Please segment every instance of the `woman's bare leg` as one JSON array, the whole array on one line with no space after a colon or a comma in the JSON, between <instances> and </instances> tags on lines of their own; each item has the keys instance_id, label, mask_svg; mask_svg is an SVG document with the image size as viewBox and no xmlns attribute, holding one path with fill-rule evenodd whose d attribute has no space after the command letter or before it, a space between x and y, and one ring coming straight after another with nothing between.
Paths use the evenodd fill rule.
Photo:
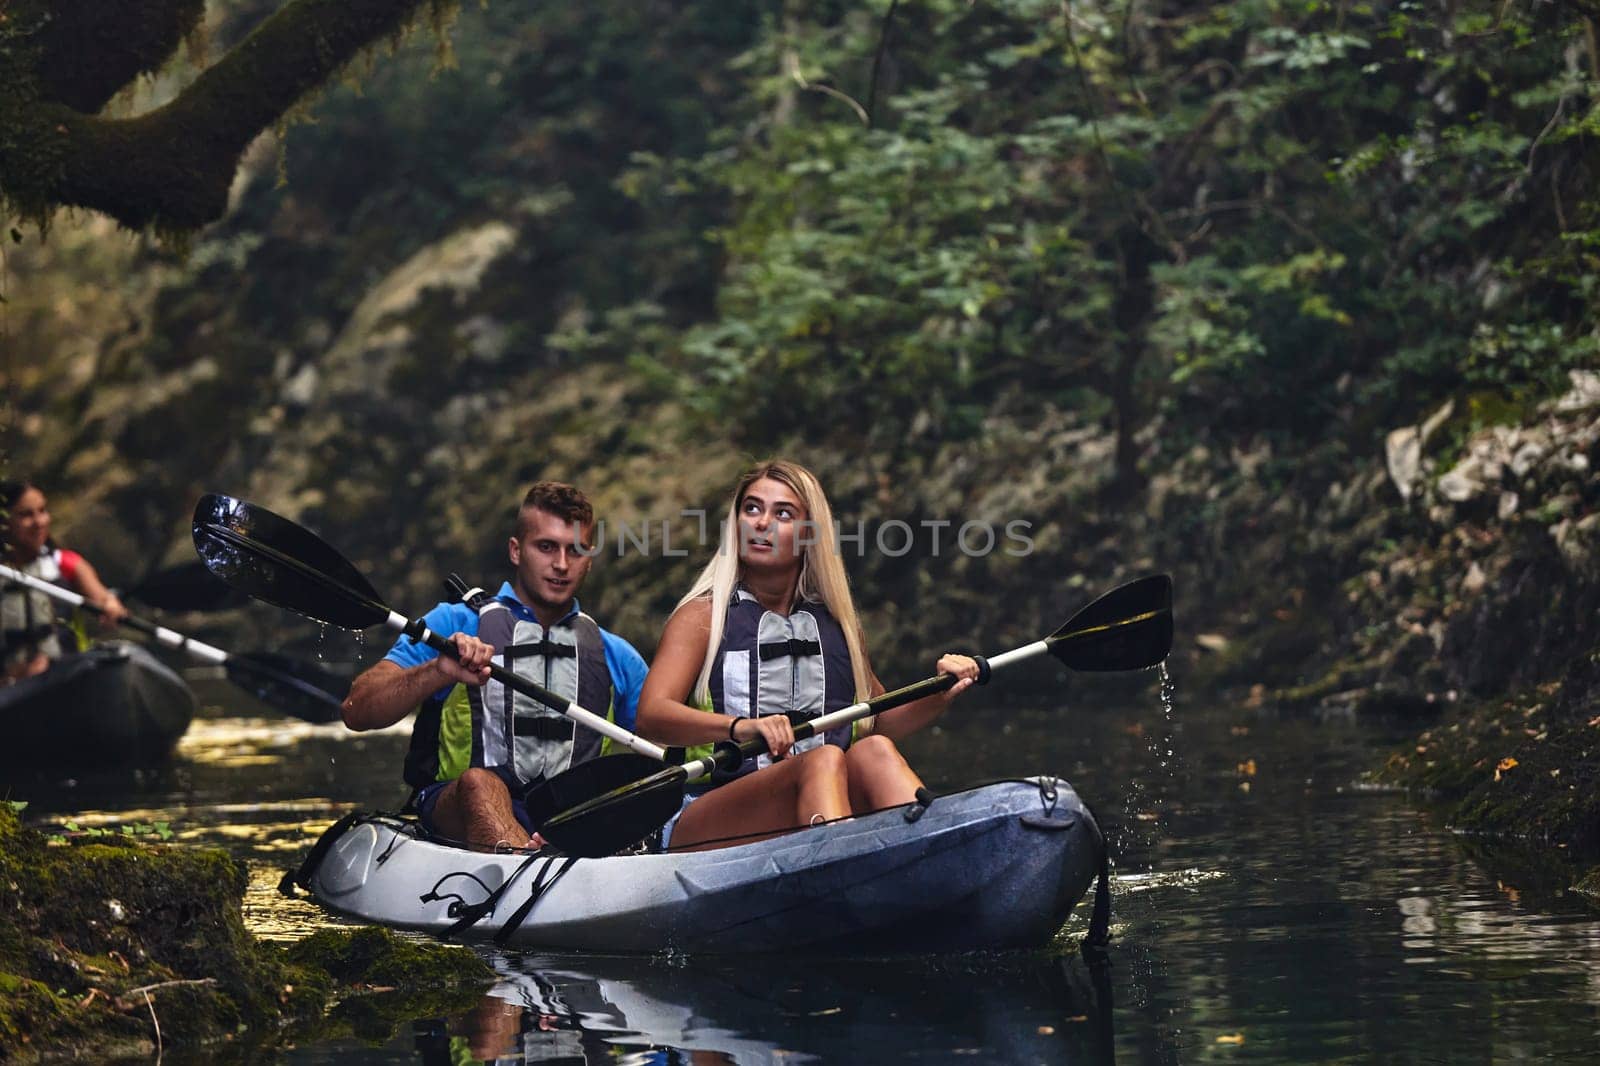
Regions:
<instances>
[{"instance_id":1,"label":"woman's bare leg","mask_svg":"<svg viewBox=\"0 0 1600 1066\"><path fill-rule=\"evenodd\" d=\"M851 810L843 751L834 745L825 744L717 788L691 803L684 811L670 835L671 850L703 850L770 838L809 824L818 814L825 820L848 816ZM738 837L725 843L698 845L726 837Z\"/></svg>"},{"instance_id":2,"label":"woman's bare leg","mask_svg":"<svg viewBox=\"0 0 1600 1066\"><path fill-rule=\"evenodd\" d=\"M850 807L857 814L913 802L916 791L923 783L906 761L892 740L884 736L870 735L853 743L846 753Z\"/></svg>"}]
</instances>

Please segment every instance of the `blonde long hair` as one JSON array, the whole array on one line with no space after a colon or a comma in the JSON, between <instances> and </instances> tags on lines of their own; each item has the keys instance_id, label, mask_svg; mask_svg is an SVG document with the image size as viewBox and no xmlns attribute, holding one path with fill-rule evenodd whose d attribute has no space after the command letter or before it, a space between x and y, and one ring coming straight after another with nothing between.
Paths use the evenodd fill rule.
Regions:
<instances>
[{"instance_id":1,"label":"blonde long hair","mask_svg":"<svg viewBox=\"0 0 1600 1066\"><path fill-rule=\"evenodd\" d=\"M822 602L841 626L849 652L857 702L870 696L870 679L864 649L864 641L839 549L831 508L817 478L807 468L788 460L774 459L751 468L739 480L722 527L719 549L677 605L678 609L701 597L710 596L710 634L705 658L692 695L693 703L704 704L709 698L710 673L723 637L727 609L740 575L739 544L739 513L741 500L751 485L765 477L779 481L796 493L813 526L809 543L803 548L796 592L799 598Z\"/></svg>"}]
</instances>

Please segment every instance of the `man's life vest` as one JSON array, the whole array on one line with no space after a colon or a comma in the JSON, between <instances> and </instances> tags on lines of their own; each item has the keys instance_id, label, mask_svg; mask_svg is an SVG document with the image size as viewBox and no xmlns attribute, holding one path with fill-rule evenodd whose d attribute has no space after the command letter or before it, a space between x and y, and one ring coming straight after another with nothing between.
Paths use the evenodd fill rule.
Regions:
<instances>
[{"instance_id":1,"label":"man's life vest","mask_svg":"<svg viewBox=\"0 0 1600 1066\"><path fill-rule=\"evenodd\" d=\"M493 679L482 686L455 685L442 702L425 705L418 718L406 762L406 781L415 788L458 777L471 766L505 771L525 787L610 750L610 742L539 701L517 693ZM615 721L613 686L600 628L590 616L577 612L548 630L536 621L521 618L504 602L489 597L479 608L478 638L496 648L495 664L540 685L609 720Z\"/></svg>"},{"instance_id":2,"label":"man's life vest","mask_svg":"<svg viewBox=\"0 0 1600 1066\"><path fill-rule=\"evenodd\" d=\"M821 602L801 601L785 616L766 610L753 595L740 586L728 605L722 641L709 675L709 709L725 715L752 717L785 713L799 723L856 703L853 667L842 627ZM827 742L848 749L853 727L848 724L796 743L797 753ZM734 773L714 772L713 784L723 783L771 763L769 755L746 760Z\"/></svg>"}]
</instances>

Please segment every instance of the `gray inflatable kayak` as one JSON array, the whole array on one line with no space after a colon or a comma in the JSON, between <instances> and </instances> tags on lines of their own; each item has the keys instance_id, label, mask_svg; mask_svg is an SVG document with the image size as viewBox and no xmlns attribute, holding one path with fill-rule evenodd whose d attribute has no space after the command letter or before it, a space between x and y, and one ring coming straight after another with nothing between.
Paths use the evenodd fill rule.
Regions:
<instances>
[{"instance_id":1,"label":"gray inflatable kayak","mask_svg":"<svg viewBox=\"0 0 1600 1066\"><path fill-rule=\"evenodd\" d=\"M925 807L911 804L763 841L706 852L645 854L579 859L544 852L531 855L476 852L427 839L414 821L383 814L348 815L324 834L299 870L284 877L285 892L297 883L328 909L352 918L402 929L523 949L614 953L885 952L927 953L1036 947L1048 943L1104 865L1104 845L1098 826L1070 785L1058 778L1006 780L938 797ZM1104 927L1104 900L1097 900L1096 927Z\"/></svg>"}]
</instances>

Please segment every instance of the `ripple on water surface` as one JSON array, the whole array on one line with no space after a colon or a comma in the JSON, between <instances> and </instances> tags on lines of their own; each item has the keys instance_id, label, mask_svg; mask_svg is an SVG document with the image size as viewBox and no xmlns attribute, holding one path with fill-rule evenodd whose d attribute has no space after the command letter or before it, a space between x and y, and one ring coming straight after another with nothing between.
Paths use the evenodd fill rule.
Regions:
<instances>
[{"instance_id":1,"label":"ripple on water surface","mask_svg":"<svg viewBox=\"0 0 1600 1066\"><path fill-rule=\"evenodd\" d=\"M1528 884L1518 861L1490 874L1484 857L1396 794L1361 787L1360 778L1404 732L1367 723L1283 718L1266 708L1159 698L1098 698L1085 680L1064 683L1060 706L1007 707L962 700L931 730L907 741L907 756L936 789L993 777L1052 772L1066 776L1095 810L1116 852L1110 982L1102 989L1074 956L832 963L789 959L742 962L496 956L504 980L473 1016L427 1022L383 1047L324 1045L289 1053L289 1062L418 1062L442 1048L460 1057L479 1050L537 1062L579 1048L591 1061L828 1062L897 1061L1032 1063L1205 1061L1591 1061L1600 1040L1600 919L1569 896ZM351 807L397 807L407 724L380 735L264 718L197 720L172 769L112 786L83 781L34 793L44 818L70 813L84 824L167 820L181 839L221 845L249 863L248 921L262 936L290 940L333 921L311 904L278 896L277 880L322 829ZM1086 927L1088 906L1080 905L1067 928L1069 945ZM662 1060L648 1048L678 1048Z\"/></svg>"}]
</instances>

